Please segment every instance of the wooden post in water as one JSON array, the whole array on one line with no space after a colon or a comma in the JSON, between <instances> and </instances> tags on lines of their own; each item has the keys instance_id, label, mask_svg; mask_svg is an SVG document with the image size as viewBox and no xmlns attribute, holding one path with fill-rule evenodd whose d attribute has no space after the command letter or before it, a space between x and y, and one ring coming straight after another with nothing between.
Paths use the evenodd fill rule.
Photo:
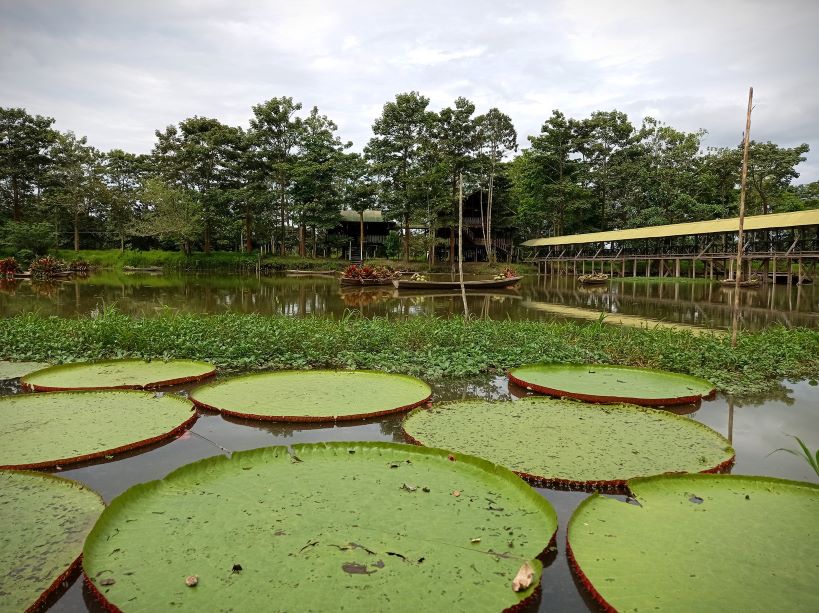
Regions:
<instances>
[{"instance_id":1,"label":"wooden post in water","mask_svg":"<svg viewBox=\"0 0 819 613\"><path fill-rule=\"evenodd\" d=\"M458 226L458 239L459 279L463 303L465 318L468 319L469 315L465 289L463 273L463 247L462 243L463 233L463 183L462 172L459 175L459 203Z\"/></svg>"},{"instance_id":2,"label":"wooden post in water","mask_svg":"<svg viewBox=\"0 0 819 613\"><path fill-rule=\"evenodd\" d=\"M740 192L740 204L738 228L737 264L736 268L735 287L733 309L732 336L731 345L735 348L737 341L740 292L740 281L742 269L743 241L745 206L745 200L747 185L747 174L749 151L749 143L753 94L753 87L750 87L749 93L743 149L743 157Z\"/></svg>"}]
</instances>

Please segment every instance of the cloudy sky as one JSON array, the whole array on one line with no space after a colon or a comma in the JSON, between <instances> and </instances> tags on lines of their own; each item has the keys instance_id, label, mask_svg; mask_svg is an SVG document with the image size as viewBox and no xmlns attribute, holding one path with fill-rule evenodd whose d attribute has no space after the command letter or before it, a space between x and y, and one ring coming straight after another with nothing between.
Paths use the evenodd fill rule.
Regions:
<instances>
[{"instance_id":1,"label":"cloudy sky","mask_svg":"<svg viewBox=\"0 0 819 613\"><path fill-rule=\"evenodd\" d=\"M682 130L708 129L708 146L733 146L741 140L748 86L756 88L751 137L788 146L806 142L812 147L799 182L819 179L819 4L816 0L556 1L486 2L482 0L435 1L351 0L163 0L0 0L0 106L20 106L57 119L56 127L85 135L98 148L149 152L155 130L193 115L215 117L230 124L247 126L252 105L276 96L290 95L308 108L314 105L338 123L341 137L363 148L382 105L400 91L417 90L429 97L436 111L462 94L475 102L480 113L495 105L513 118L523 145L555 108L579 118L595 110L621 109L635 122L648 114Z\"/></svg>"}]
</instances>

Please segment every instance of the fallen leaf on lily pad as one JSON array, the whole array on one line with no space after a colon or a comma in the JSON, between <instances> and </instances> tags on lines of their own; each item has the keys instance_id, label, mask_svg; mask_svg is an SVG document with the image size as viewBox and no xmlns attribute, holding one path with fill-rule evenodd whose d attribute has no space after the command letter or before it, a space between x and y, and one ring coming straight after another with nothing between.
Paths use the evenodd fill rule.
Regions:
<instances>
[{"instance_id":1,"label":"fallen leaf on lily pad","mask_svg":"<svg viewBox=\"0 0 819 613\"><path fill-rule=\"evenodd\" d=\"M185 584L189 587L195 587L198 583L198 576L194 575L192 575L185 578Z\"/></svg>"},{"instance_id":2,"label":"fallen leaf on lily pad","mask_svg":"<svg viewBox=\"0 0 819 613\"><path fill-rule=\"evenodd\" d=\"M522 591L528 588L532 583L535 572L527 560L520 568L512 583L512 589L516 592Z\"/></svg>"}]
</instances>

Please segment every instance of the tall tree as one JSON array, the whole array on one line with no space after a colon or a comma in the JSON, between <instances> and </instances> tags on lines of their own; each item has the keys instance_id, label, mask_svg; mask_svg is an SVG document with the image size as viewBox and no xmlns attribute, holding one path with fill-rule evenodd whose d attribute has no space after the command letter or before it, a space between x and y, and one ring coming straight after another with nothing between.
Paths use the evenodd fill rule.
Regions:
<instances>
[{"instance_id":1,"label":"tall tree","mask_svg":"<svg viewBox=\"0 0 819 613\"><path fill-rule=\"evenodd\" d=\"M299 142L302 120L296 114L302 107L301 103L294 102L291 96L271 99L253 107L254 116L250 122L250 131L257 162L262 170L261 177L269 187L275 189L278 195L280 242L281 256L286 254L285 234L288 215L288 197L293 178L295 159L294 151Z\"/></svg>"},{"instance_id":2,"label":"tall tree","mask_svg":"<svg viewBox=\"0 0 819 613\"><path fill-rule=\"evenodd\" d=\"M51 170L47 195L48 201L63 209L69 214L73 227L73 244L75 252L80 250L80 224L82 219L93 210L100 207L107 198L106 187L103 177L102 156L99 151L88 145L86 137L78 138L70 131L65 133L59 133L52 149L53 164Z\"/></svg>"},{"instance_id":3,"label":"tall tree","mask_svg":"<svg viewBox=\"0 0 819 613\"><path fill-rule=\"evenodd\" d=\"M55 119L38 115L32 117L22 108L0 108L0 202L9 204L12 219L16 222L21 221L26 202L43 185L51 162L48 151L55 141L57 134L51 127Z\"/></svg>"},{"instance_id":4,"label":"tall tree","mask_svg":"<svg viewBox=\"0 0 819 613\"><path fill-rule=\"evenodd\" d=\"M805 143L793 148L780 147L772 142L762 143L751 141L749 150L748 183L753 196L749 204L764 214L775 212L780 208L781 201L792 181L800 176L795 167L801 162L806 160L804 156L809 150L809 146Z\"/></svg>"},{"instance_id":5,"label":"tall tree","mask_svg":"<svg viewBox=\"0 0 819 613\"><path fill-rule=\"evenodd\" d=\"M120 251L124 251L126 238L132 233L139 205L139 193L144 179L148 171L146 156L132 154L119 149L110 150L104 157L103 164L103 176L108 189L107 223L110 229L117 238L119 243Z\"/></svg>"},{"instance_id":6,"label":"tall tree","mask_svg":"<svg viewBox=\"0 0 819 613\"><path fill-rule=\"evenodd\" d=\"M494 263L496 258L492 244L492 217L495 179L498 166L507 154L517 150L517 134L510 117L495 108L491 108L488 112L476 118L477 132L477 137L481 148L483 165L486 169L488 187L486 217L486 237L485 246L489 263Z\"/></svg>"},{"instance_id":7,"label":"tall tree","mask_svg":"<svg viewBox=\"0 0 819 613\"><path fill-rule=\"evenodd\" d=\"M374 171L380 179L382 201L389 213L401 220L403 225L403 261L409 261L410 245L410 218L419 208L418 194L412 187L421 174L420 164L424 142L429 136L435 120L435 114L427 110L429 99L414 91L396 95L396 101L385 103L381 116L372 124L374 133L365 150L366 157L372 162Z\"/></svg>"},{"instance_id":8,"label":"tall tree","mask_svg":"<svg viewBox=\"0 0 819 613\"><path fill-rule=\"evenodd\" d=\"M201 202L191 196L190 190L168 185L157 179L149 179L145 184L141 197L147 206L147 213L137 226L137 232L142 235L175 242L186 255L191 255L192 243L202 233L203 219Z\"/></svg>"},{"instance_id":9,"label":"tall tree","mask_svg":"<svg viewBox=\"0 0 819 613\"><path fill-rule=\"evenodd\" d=\"M344 156L341 172L339 178L342 201L346 209L356 211L359 215L359 250L361 260L365 258L365 235L364 212L375 208L377 200L377 186L372 176L370 165L364 157L356 153L351 153Z\"/></svg>"}]
</instances>

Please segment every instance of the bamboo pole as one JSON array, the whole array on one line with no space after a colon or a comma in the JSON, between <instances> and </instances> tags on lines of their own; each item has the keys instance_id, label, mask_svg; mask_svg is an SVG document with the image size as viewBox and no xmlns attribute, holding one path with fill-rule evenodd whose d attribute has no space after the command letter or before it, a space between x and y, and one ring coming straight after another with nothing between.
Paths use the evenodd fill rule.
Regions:
<instances>
[{"instance_id":1,"label":"bamboo pole","mask_svg":"<svg viewBox=\"0 0 819 613\"><path fill-rule=\"evenodd\" d=\"M753 87L750 87L749 93L743 149L743 160L741 177L739 223L738 228L738 245L737 249L735 287L733 310L732 337L731 343L734 348L737 342L738 328L738 316L740 296L740 282L742 266L743 241L745 206L745 199L747 184L747 172L749 152L749 145L753 92Z\"/></svg>"},{"instance_id":2,"label":"bamboo pole","mask_svg":"<svg viewBox=\"0 0 819 613\"><path fill-rule=\"evenodd\" d=\"M463 303L465 317L468 318L469 314L466 296L463 273L463 247L462 243L463 233L463 180L462 173L459 173L459 204L458 227L458 253L459 279Z\"/></svg>"}]
</instances>

